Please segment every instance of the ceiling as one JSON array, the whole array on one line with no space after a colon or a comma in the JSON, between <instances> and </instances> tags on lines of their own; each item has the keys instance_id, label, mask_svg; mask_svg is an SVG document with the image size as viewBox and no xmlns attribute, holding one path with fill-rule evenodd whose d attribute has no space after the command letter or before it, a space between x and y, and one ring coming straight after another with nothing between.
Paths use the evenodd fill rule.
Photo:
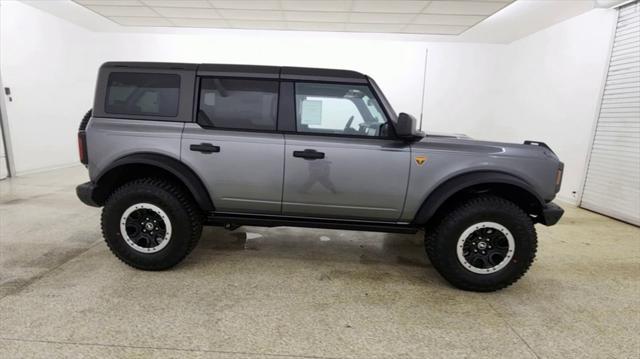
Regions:
<instances>
[{"instance_id":1,"label":"ceiling","mask_svg":"<svg viewBox=\"0 0 640 359\"><path fill-rule=\"evenodd\" d=\"M378 1L338 1L343 4L350 3L349 11L341 11L334 7L327 11L325 4L330 1L299 0L295 1L253 0L184 0L76 0L20 0L26 4L92 31L101 32L186 34L249 36L264 36L345 37L382 40L465 42L486 43L509 43L565 20L593 9L595 4L593 0L543 0L489 1L482 0L466 1L402 1L398 0ZM473 3L487 11L483 6L501 4L505 7L490 16L482 15L439 14L438 18L450 19L467 16L481 16L485 19L459 34L406 33L389 31L399 27L412 25L437 26L442 29L449 24L395 24L384 21L412 14L407 11L414 11L412 21L420 22L426 19L434 19L436 14L422 13L445 3L449 4L448 12L455 12L456 6ZM115 12L107 17L97 14L95 10L110 6L109 10L156 11L152 8L163 8L176 14L174 4L180 4L179 9L185 9L191 17L166 17L154 12L154 16L130 16L131 12ZM347 33L330 29L336 24L326 21L329 14L346 12L349 16L343 24L352 28L359 26L360 32ZM356 13L356 18L362 14L359 10L363 4L368 4L366 14L373 14L368 18L377 20L366 28L358 22L349 23L351 14ZM222 16L220 13L243 15L244 19L235 20L237 28L212 28L213 24L228 23L232 20L217 18L207 18L203 16ZM271 10L247 11L247 6L270 6L298 6L295 10ZM245 18L255 16L258 11L281 17L284 20L254 20ZM278 23L293 23L284 31L264 31L267 25L273 26ZM148 21L144 26L122 25L109 18L114 18L124 23L128 20ZM312 21L286 21L285 16L290 16L312 16ZM168 21L182 21L182 26L168 25ZM208 8L187 8L187 2L191 6L200 5ZM395 13L389 13L389 4L393 4ZM315 6L325 6L324 10L315 10ZM227 6L246 7L242 9L231 9ZM602 2L629 0L596 0ZM417 3L425 5L416 11ZM458 23L448 26L466 26ZM326 22L318 21L323 15ZM395 14L387 19L388 14Z\"/></svg>"},{"instance_id":2,"label":"ceiling","mask_svg":"<svg viewBox=\"0 0 640 359\"><path fill-rule=\"evenodd\" d=\"M515 0L476 0L470 1L452 0L407 0L384 1L380 0L72 0L76 3L122 26L165 27L181 27L310 31L396 33L438 35L459 35L510 4Z\"/></svg>"}]
</instances>

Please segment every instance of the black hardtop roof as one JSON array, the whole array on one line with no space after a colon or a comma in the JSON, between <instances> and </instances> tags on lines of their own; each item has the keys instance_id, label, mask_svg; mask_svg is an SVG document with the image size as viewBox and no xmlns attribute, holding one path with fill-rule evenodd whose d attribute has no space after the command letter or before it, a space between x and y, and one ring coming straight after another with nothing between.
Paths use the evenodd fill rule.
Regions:
<instances>
[{"instance_id":1,"label":"black hardtop roof","mask_svg":"<svg viewBox=\"0 0 640 359\"><path fill-rule=\"evenodd\" d=\"M268 78L277 78L299 80L309 80L320 79L328 81L366 82L367 77L363 74L355 71L347 70L299 67L273 66L228 64L202 64L180 63L146 62L107 62L102 65L102 68L129 68L175 70L195 70L199 75L222 76L234 76Z\"/></svg>"}]
</instances>

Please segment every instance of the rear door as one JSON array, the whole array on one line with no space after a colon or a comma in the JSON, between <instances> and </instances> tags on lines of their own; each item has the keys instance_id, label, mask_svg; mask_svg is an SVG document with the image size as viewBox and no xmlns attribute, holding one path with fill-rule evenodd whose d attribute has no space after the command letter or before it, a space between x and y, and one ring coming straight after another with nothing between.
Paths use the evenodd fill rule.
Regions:
<instances>
[{"instance_id":1,"label":"rear door","mask_svg":"<svg viewBox=\"0 0 640 359\"><path fill-rule=\"evenodd\" d=\"M396 221L400 216L404 203L410 166L410 146L391 137L387 118L368 85L306 82L296 82L295 87L295 101L296 133L285 135L285 169L283 197L283 214L294 216L307 216L327 218Z\"/></svg>"},{"instance_id":2,"label":"rear door","mask_svg":"<svg viewBox=\"0 0 640 359\"><path fill-rule=\"evenodd\" d=\"M196 106L196 123L185 124L181 148L182 160L194 170L203 181L209 192L217 212L225 212L271 214L280 214L282 190L284 158L284 139L282 134L276 133L276 122L279 84L276 73L274 78L233 78L217 76L207 76L200 79L198 102Z\"/></svg>"}]
</instances>

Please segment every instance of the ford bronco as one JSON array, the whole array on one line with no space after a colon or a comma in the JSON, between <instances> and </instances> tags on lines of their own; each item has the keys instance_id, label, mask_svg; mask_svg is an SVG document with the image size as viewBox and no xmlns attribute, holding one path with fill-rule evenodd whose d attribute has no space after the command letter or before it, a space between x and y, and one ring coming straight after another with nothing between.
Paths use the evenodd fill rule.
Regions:
<instances>
[{"instance_id":1,"label":"ford bronco","mask_svg":"<svg viewBox=\"0 0 640 359\"><path fill-rule=\"evenodd\" d=\"M537 247L535 224L555 225L564 211L552 202L561 185L563 166L554 152L543 142L526 141L522 144L477 141L464 136L426 135L416 129L416 119L405 113L397 114L373 79L355 71L307 68L211 64L108 62L99 69L93 109L82 120L78 134L80 160L89 170L90 182L77 186L77 195L86 205L102 207L102 233L111 251L126 264L144 270L164 270L177 264L196 247L203 225L224 226L230 230L242 225L263 226L292 226L403 233L415 233L424 229L426 253L434 268L455 287L473 291L494 291L508 286L522 277L534 260Z\"/></svg>"}]
</instances>

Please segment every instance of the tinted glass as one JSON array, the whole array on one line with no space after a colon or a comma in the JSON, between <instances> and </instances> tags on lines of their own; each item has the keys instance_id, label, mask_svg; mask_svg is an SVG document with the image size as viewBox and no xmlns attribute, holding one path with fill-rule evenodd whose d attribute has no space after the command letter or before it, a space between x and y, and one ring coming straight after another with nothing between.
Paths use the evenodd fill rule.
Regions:
<instances>
[{"instance_id":1,"label":"tinted glass","mask_svg":"<svg viewBox=\"0 0 640 359\"><path fill-rule=\"evenodd\" d=\"M198 123L205 127L252 130L275 130L278 98L278 81L210 78L203 78L201 82L198 117Z\"/></svg>"},{"instance_id":2,"label":"tinted glass","mask_svg":"<svg viewBox=\"0 0 640 359\"><path fill-rule=\"evenodd\" d=\"M386 119L377 101L368 87L360 85L326 84L318 83L296 83L297 132L365 136L381 136Z\"/></svg>"},{"instance_id":3,"label":"tinted glass","mask_svg":"<svg viewBox=\"0 0 640 359\"><path fill-rule=\"evenodd\" d=\"M152 116L172 117L177 116L178 112L180 80L180 76L173 74L160 74L138 73L124 72L126 73L111 73L108 80L107 97L105 105L105 112L115 114L122 114Z\"/></svg>"}]
</instances>

